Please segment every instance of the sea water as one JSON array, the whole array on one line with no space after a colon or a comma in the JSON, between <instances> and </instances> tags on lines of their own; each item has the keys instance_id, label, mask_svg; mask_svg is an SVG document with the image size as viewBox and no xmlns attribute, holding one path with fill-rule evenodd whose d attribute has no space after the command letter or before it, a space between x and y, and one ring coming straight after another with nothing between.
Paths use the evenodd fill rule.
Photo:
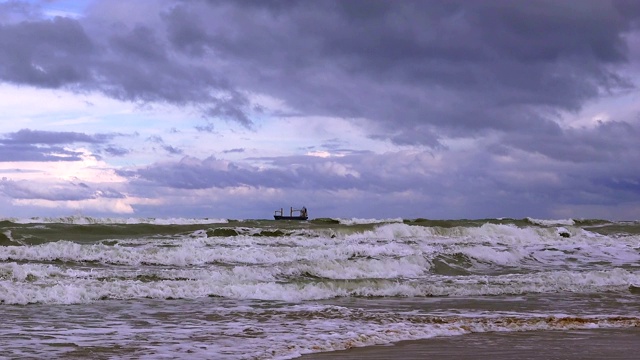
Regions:
<instances>
[{"instance_id":1,"label":"sea water","mask_svg":"<svg viewBox=\"0 0 640 360\"><path fill-rule=\"evenodd\" d=\"M475 333L631 329L640 327L640 222L616 222L601 220L486 219L482 220L372 219L317 219L300 222L261 220L192 219L101 219L75 216L66 218L1 219L0 224L0 308L3 324L0 328L0 358L110 359L115 358L149 359L166 358L215 359L289 359L309 354L410 340L464 336Z\"/></svg>"}]
</instances>

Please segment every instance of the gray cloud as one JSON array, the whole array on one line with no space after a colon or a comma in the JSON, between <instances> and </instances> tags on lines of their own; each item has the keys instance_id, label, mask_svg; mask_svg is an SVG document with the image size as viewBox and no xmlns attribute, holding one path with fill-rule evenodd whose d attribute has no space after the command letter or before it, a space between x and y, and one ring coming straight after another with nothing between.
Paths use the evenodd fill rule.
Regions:
<instances>
[{"instance_id":1,"label":"gray cloud","mask_svg":"<svg viewBox=\"0 0 640 360\"><path fill-rule=\"evenodd\" d=\"M0 182L0 192L6 196L16 199L39 199L53 201L75 201L100 198L124 198L123 194L111 188L99 189L95 189L83 183L65 182L61 182L53 184L50 183L45 186L41 183L32 181L18 181L4 180Z\"/></svg>"},{"instance_id":2,"label":"gray cloud","mask_svg":"<svg viewBox=\"0 0 640 360\"><path fill-rule=\"evenodd\" d=\"M250 166L244 166L212 157L202 160L191 157L186 157L178 162L164 163L153 165L137 171L136 175L144 179L170 187L188 189L224 188L241 186L309 189L318 186L325 188L348 188L353 187L351 176L335 176L326 172L336 165L324 160L305 159L306 165L295 164L303 159L287 158L280 158L276 160L288 163L287 168L274 168L261 170Z\"/></svg>"},{"instance_id":3,"label":"gray cloud","mask_svg":"<svg viewBox=\"0 0 640 360\"><path fill-rule=\"evenodd\" d=\"M543 154L518 151L502 152L489 148L484 152L446 153L440 157L428 152L401 152L378 154L367 152L344 152L345 156L328 158L297 156L258 159L266 166L255 167L213 158L201 159L186 157L180 161L158 163L135 171L120 173L139 185L153 183L172 190L209 190L247 187L260 191L275 190L282 194L298 194L290 198L312 198L316 207L326 206L336 211L339 206L352 207L339 199L345 194L356 203L362 202L386 204L386 209L357 209L366 216L382 216L397 204L398 199L411 209L396 209L396 213L451 217L453 212L459 216L475 217L490 216L535 216L539 214L554 214L560 206L577 207L587 204L591 206L612 206L640 201L640 169L629 164L640 163L640 148L628 148L629 166L622 166L610 161L597 167L593 166L599 159L575 161L561 160ZM244 199L250 205L261 199ZM576 136L589 137L591 131ZM626 138L631 141L633 133ZM456 203L454 211L452 202Z\"/></svg>"},{"instance_id":4,"label":"gray cloud","mask_svg":"<svg viewBox=\"0 0 640 360\"><path fill-rule=\"evenodd\" d=\"M398 3L380 1L340 2L234 3L191 3L174 7L165 16L172 48L188 56L207 58L213 56L238 66L228 68L228 74L239 86L277 95L305 114L368 118L375 121L378 128L371 136L381 139L390 139L399 144L422 144L439 148L442 137L475 137L494 130L509 134L531 131L544 136L555 125L557 111L574 111L603 91L615 91L633 86L623 75L615 72L611 66L626 62L628 52L623 34L636 29L640 6L631 2L607 1L517 3L498 1L475 2L459 1L409 1ZM572 142L571 137L565 135L565 142Z\"/></svg>"},{"instance_id":5,"label":"gray cloud","mask_svg":"<svg viewBox=\"0 0 640 360\"><path fill-rule=\"evenodd\" d=\"M3 134L0 138L0 161L77 161L81 160L82 152L66 148L61 145L68 145L76 143L82 143L91 144L98 147L106 146L106 152L112 155L115 148L107 144L110 140L122 134L102 134L88 135L83 133L71 132L57 132L23 129L16 132Z\"/></svg>"},{"instance_id":6,"label":"gray cloud","mask_svg":"<svg viewBox=\"0 0 640 360\"><path fill-rule=\"evenodd\" d=\"M128 154L131 152L127 149L110 145L105 148L104 151L108 154L112 156L123 156Z\"/></svg>"},{"instance_id":7,"label":"gray cloud","mask_svg":"<svg viewBox=\"0 0 640 360\"><path fill-rule=\"evenodd\" d=\"M183 150L173 146L165 144L164 140L161 136L153 135L149 137L148 136L147 141L150 142L161 145L159 146L168 153L174 155L178 155L183 154Z\"/></svg>"},{"instance_id":8,"label":"gray cloud","mask_svg":"<svg viewBox=\"0 0 640 360\"><path fill-rule=\"evenodd\" d=\"M29 145L0 145L0 153L2 161L80 161L82 153L54 146L52 147L41 147Z\"/></svg>"},{"instance_id":9,"label":"gray cloud","mask_svg":"<svg viewBox=\"0 0 640 360\"><path fill-rule=\"evenodd\" d=\"M96 49L84 31L83 26L74 20L58 17L52 20L33 20L10 24L0 24L0 46L3 50L0 54L0 79L8 82L38 86L48 88L58 88L64 86L73 86L90 80L90 69L84 66L77 66L88 61Z\"/></svg>"},{"instance_id":10,"label":"gray cloud","mask_svg":"<svg viewBox=\"0 0 640 360\"><path fill-rule=\"evenodd\" d=\"M141 16L128 24L108 17L111 2L99 2L87 16L79 20L61 18L8 22L0 27L0 45L6 50L0 57L0 80L37 86L101 91L118 99L137 101L162 101L199 106L207 117L232 119L251 127L250 101L239 89L262 92L282 98L302 113L371 119L379 126L373 137L388 138L400 144L421 144L438 147L443 136L472 137L487 131L518 132L526 129L540 133L555 121L547 111L579 109L585 102L601 93L631 86L628 80L611 66L627 62L628 52L624 34L637 30L640 5L631 1L601 1L516 3L498 0L479 2L457 1L404 1L240 2L214 1L168 2L147 20ZM26 4L15 5L5 12L27 13ZM210 132L211 123L199 129Z\"/></svg>"},{"instance_id":11,"label":"gray cloud","mask_svg":"<svg viewBox=\"0 0 640 360\"><path fill-rule=\"evenodd\" d=\"M604 123L600 123L593 128L585 129L573 129L563 130L551 123L549 130L543 130L541 134L531 133L514 133L504 140L503 145L545 155L545 156L567 162L606 163L620 161L634 162L640 160L640 150L638 146L638 140L640 136L640 129L637 125L633 125L626 122L611 121Z\"/></svg>"},{"instance_id":12,"label":"gray cloud","mask_svg":"<svg viewBox=\"0 0 640 360\"><path fill-rule=\"evenodd\" d=\"M552 213L553 204L572 205L639 202L638 178L640 118L637 114L577 128L562 122L567 114L574 115L591 102L608 96L638 92L633 76L639 76L638 61L640 28L640 5L637 1L607 0L514 2L505 0L473 1L452 0L432 1L195 1L129 2L127 17L111 9L122 5L112 1L96 1L82 19L45 18L38 9L21 2L0 3L0 82L84 92L99 92L118 99L137 102L160 102L200 109L203 119L196 131L212 133L218 120L231 120L255 130L252 113L273 117L298 116L329 116L350 119L372 138L422 150L381 154L350 150L342 139L328 139L320 144L310 144L307 150L326 149L345 156L328 158L293 156L277 158L245 159L248 164L228 162L213 158L197 159L157 137L148 138L162 153L185 155L181 161L157 163L141 169L120 171L137 185L154 184L175 191L244 187L277 189L297 194L312 193L329 205L336 192L353 191L368 201L405 194L414 207L443 209L464 208L468 213L501 216L528 210L542 214ZM23 130L0 137L0 161L78 160L80 154L64 148L64 144L87 143L111 156L125 156L129 151L109 143L117 135ZM266 94L284 102L287 109L269 113L252 102L249 94ZM260 161L263 167L251 166L252 161ZM455 151L461 142L464 151Z\"/></svg>"},{"instance_id":13,"label":"gray cloud","mask_svg":"<svg viewBox=\"0 0 640 360\"><path fill-rule=\"evenodd\" d=\"M169 54L163 39L158 34L159 30L140 24L130 28L121 24L98 21L89 17L83 20L58 17L52 19L34 18L32 14L28 19L0 24L0 46L4 50L0 54L0 81L50 88L62 88L79 91L98 91L121 100L149 102L167 102L179 105L194 104L200 106L205 114L236 120L248 126L250 123L243 108L248 103L246 99L229 86L225 78L210 69L174 58ZM9 14L0 18L16 18L38 12L36 8L30 7L25 3L16 3L0 10ZM97 24L102 24L104 28L97 29ZM94 32L89 35L87 28Z\"/></svg>"},{"instance_id":14,"label":"gray cloud","mask_svg":"<svg viewBox=\"0 0 640 360\"><path fill-rule=\"evenodd\" d=\"M170 145L163 145L162 148L169 153L174 155L178 155L183 154L183 150Z\"/></svg>"},{"instance_id":15,"label":"gray cloud","mask_svg":"<svg viewBox=\"0 0 640 360\"><path fill-rule=\"evenodd\" d=\"M97 134L93 136L81 133L73 132L58 132L44 131L27 129L23 129L16 132L4 134L4 138L0 138L0 144L13 144L17 143L28 144L64 144L81 142L82 143L92 143L96 144L103 143L118 135L112 134Z\"/></svg>"}]
</instances>

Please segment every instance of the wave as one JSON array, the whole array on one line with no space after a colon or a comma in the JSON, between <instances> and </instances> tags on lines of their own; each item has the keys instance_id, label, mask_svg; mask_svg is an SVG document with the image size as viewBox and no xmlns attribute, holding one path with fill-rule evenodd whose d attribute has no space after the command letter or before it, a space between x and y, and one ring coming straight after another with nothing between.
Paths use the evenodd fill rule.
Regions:
<instances>
[{"instance_id":1,"label":"wave","mask_svg":"<svg viewBox=\"0 0 640 360\"><path fill-rule=\"evenodd\" d=\"M139 228L135 232L144 236L128 237L132 229L91 228L65 229L64 238L77 237L83 239L79 241L64 240L44 241L39 237L23 235L19 237L8 231L0 236L0 260L93 262L136 266L143 263L157 265L184 266L217 263L266 265L305 261L339 261L361 258L380 260L421 257L432 263L440 257L441 262L450 263L455 257L468 259L470 265L463 270L476 273L512 268L524 270L555 268L571 269L608 264L615 266L635 267L640 261L637 250L638 237L614 238L577 228L563 229L571 234L569 238L560 236L556 228L518 227L510 225L487 224L476 228L457 227L453 228L420 227L395 222L356 232L333 229L275 229L228 227L160 235L153 235L156 229ZM84 240L96 235L99 240L91 242Z\"/></svg>"},{"instance_id":2,"label":"wave","mask_svg":"<svg viewBox=\"0 0 640 360\"><path fill-rule=\"evenodd\" d=\"M526 220L533 224L545 226L570 225L568 226L575 225L575 221L572 219L564 219L550 220L536 219L528 217L527 216Z\"/></svg>"},{"instance_id":3,"label":"wave","mask_svg":"<svg viewBox=\"0 0 640 360\"><path fill-rule=\"evenodd\" d=\"M226 298L289 301L319 300L346 297L417 297L484 296L564 292L587 293L615 292L636 293L640 282L640 254L638 250L639 235L614 236L577 225L520 225L505 219L464 226L427 226L395 220L387 222L348 224L283 222L264 220L189 225L127 224L96 223L87 225L50 223L24 224L4 223L0 236L0 301L7 303L70 303L98 301L102 299L171 298L193 299L210 296ZM635 228L637 224L615 224Z\"/></svg>"},{"instance_id":4,"label":"wave","mask_svg":"<svg viewBox=\"0 0 640 360\"><path fill-rule=\"evenodd\" d=\"M640 284L640 223L591 220L482 219L478 220L322 219L300 222L264 220L184 219L91 219L77 217L18 221L0 221L0 303L8 312L8 326L19 333L25 318L31 323L58 324L73 315L79 325L102 319L126 330L108 335L126 352L130 340L125 335L168 315L189 313L194 322L188 330L180 326L181 315L163 326L165 330L182 329L170 344L187 344L195 357L256 358L295 358L302 354L433 337L497 331L523 331L610 328L637 328L640 324L637 307ZM166 356L183 356L184 346L165 348L158 329L141 334L139 343L152 343ZM8 349L38 349L37 342L24 338ZM69 328L55 328L52 339L68 340ZM103 334L93 332L86 337L92 342ZM47 357L45 351L35 350L32 357ZM146 314L139 322L128 321L137 314ZM69 346L59 348L61 356L68 353ZM304 334L292 341L291 334ZM243 347L237 347L237 339L242 339Z\"/></svg>"},{"instance_id":5,"label":"wave","mask_svg":"<svg viewBox=\"0 0 640 360\"><path fill-rule=\"evenodd\" d=\"M432 264L426 259L416 256L397 259L390 258L381 260L362 257L348 260L279 263L277 256L244 251L248 255L270 265L215 263L208 263L196 258L173 259L174 266L152 266L132 254L122 257L131 263L142 262L139 266L124 268L96 262L70 268L70 262L63 260L39 263L7 262L0 265L0 302L15 304L40 303L82 303L108 299L134 299L141 298L170 299L174 298L193 299L210 296L235 299L273 300L294 302L345 297L415 297L486 296L568 292L583 293L617 292L635 294L640 283L640 271L617 268L606 270L555 270L524 273L484 274L439 274L431 271ZM194 261L201 265L183 266Z\"/></svg>"},{"instance_id":6,"label":"wave","mask_svg":"<svg viewBox=\"0 0 640 360\"><path fill-rule=\"evenodd\" d=\"M366 218L349 218L351 219L343 218L339 218L335 219L341 224L346 225L353 225L370 224L393 223L402 223L404 219L400 218L377 219L373 218L368 219Z\"/></svg>"},{"instance_id":7,"label":"wave","mask_svg":"<svg viewBox=\"0 0 640 360\"><path fill-rule=\"evenodd\" d=\"M514 226L520 228L544 228L563 227L570 231L572 228L583 229L602 234L620 236L640 234L640 221L613 221L592 219L586 220L567 219L553 220L546 220L530 218L520 219L501 218L497 219L457 220L433 220L422 218L411 219L391 218L384 219L366 218L318 218L303 222L279 222L272 220L231 220L223 218L99 218L84 216L70 216L66 217L0 218L0 229L9 228L16 225L54 225L81 226L118 225L125 226L146 225L163 227L209 225L214 228L221 224L231 227L253 228L260 227L270 230L279 229L284 231L293 229L308 230L330 229L345 233L361 232L389 224L403 224L418 227L441 229L478 228L488 224ZM157 230L162 233L166 233L167 229Z\"/></svg>"}]
</instances>

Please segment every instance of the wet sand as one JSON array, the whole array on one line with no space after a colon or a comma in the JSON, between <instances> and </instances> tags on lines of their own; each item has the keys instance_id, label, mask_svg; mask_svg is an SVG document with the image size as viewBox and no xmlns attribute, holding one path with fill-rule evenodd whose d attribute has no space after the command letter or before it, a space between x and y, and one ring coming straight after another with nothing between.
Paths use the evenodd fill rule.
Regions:
<instances>
[{"instance_id":1,"label":"wet sand","mask_svg":"<svg viewBox=\"0 0 640 360\"><path fill-rule=\"evenodd\" d=\"M460 336L413 341L406 341L386 346L375 346L324 353L305 355L298 359L304 360L361 359L401 359L406 360L429 359L485 359L506 360L510 359L527 360L557 359L568 360L632 359L640 359L640 327L629 329L609 329L562 331L543 331L500 333L479 333Z\"/></svg>"}]
</instances>

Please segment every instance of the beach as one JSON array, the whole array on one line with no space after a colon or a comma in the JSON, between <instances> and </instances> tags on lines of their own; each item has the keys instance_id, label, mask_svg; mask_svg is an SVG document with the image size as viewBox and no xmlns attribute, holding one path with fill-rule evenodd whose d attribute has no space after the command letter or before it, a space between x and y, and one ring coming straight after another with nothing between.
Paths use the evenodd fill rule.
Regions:
<instances>
[{"instance_id":1,"label":"beach","mask_svg":"<svg viewBox=\"0 0 640 360\"><path fill-rule=\"evenodd\" d=\"M529 332L472 334L454 337L412 341L405 341L390 345L375 346L301 356L299 360L364 359L376 360L393 359L415 360L430 359L449 360L462 359L483 359L506 360L514 359L527 360L559 359L566 360L637 359L640 352L640 328L621 330L617 329L599 330Z\"/></svg>"}]
</instances>

